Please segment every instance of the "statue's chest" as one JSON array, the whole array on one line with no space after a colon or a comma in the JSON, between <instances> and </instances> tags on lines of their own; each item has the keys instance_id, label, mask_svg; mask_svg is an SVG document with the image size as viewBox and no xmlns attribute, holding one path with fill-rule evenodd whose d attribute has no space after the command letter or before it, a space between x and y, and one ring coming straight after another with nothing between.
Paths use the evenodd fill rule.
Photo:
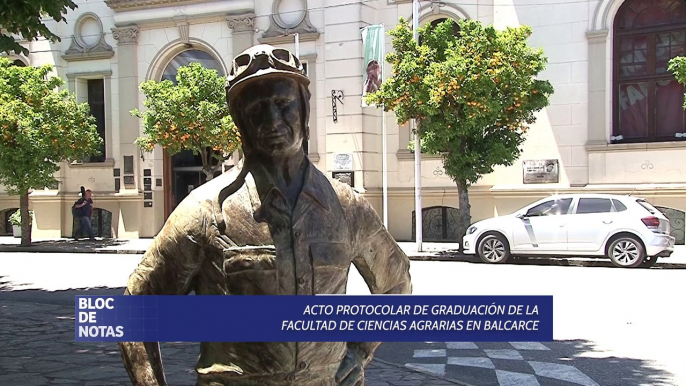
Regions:
<instances>
[{"instance_id":1,"label":"statue's chest","mask_svg":"<svg viewBox=\"0 0 686 386\"><path fill-rule=\"evenodd\" d=\"M353 256L353 248L346 219L340 206L324 207L303 201L292 213L276 212L267 212L267 221L263 223L247 222L247 227L238 233L234 230L231 238L236 245L223 248L222 272L225 277L227 290L230 294L253 295L301 295L345 293L348 272Z\"/></svg>"}]
</instances>

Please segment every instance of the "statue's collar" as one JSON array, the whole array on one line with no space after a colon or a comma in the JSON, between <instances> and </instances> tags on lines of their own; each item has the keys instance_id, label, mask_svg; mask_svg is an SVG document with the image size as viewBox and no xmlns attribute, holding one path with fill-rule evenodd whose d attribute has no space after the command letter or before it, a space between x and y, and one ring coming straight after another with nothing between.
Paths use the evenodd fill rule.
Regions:
<instances>
[{"instance_id":1,"label":"statue's collar","mask_svg":"<svg viewBox=\"0 0 686 386\"><path fill-rule=\"evenodd\" d=\"M321 188L323 182L321 177L323 177L320 173L307 157L305 157L305 167L302 188L298 196L307 195L308 199L316 203L326 210L330 210L330 206L327 201L322 195L326 193ZM282 192L275 185L271 184L266 187L266 192L264 196L265 199L279 195L283 196Z\"/></svg>"},{"instance_id":2,"label":"statue's collar","mask_svg":"<svg viewBox=\"0 0 686 386\"><path fill-rule=\"evenodd\" d=\"M299 195L307 195L311 200L327 210L330 210L331 206L326 196L327 190L321 188L329 183L325 176L312 164L309 158L305 157L306 167L302 189ZM236 167L238 175L231 183L220 191L213 202L215 220L221 233L225 230L225 224L222 207L225 200L231 195L237 191L245 184L247 175L250 173L250 164L247 164L243 158ZM269 189L276 189L276 186Z\"/></svg>"}]
</instances>

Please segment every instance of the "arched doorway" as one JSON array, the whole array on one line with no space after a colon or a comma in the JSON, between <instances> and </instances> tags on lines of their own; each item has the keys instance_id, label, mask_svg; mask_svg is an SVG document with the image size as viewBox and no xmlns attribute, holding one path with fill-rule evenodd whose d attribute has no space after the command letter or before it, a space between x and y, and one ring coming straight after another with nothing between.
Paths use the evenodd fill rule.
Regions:
<instances>
[{"instance_id":1,"label":"arched doorway","mask_svg":"<svg viewBox=\"0 0 686 386\"><path fill-rule=\"evenodd\" d=\"M422 209L422 237L425 242L460 242L457 229L458 209L456 208L444 206L435 206ZM416 212L412 211L412 240L416 241Z\"/></svg>"},{"instance_id":2,"label":"arched doorway","mask_svg":"<svg viewBox=\"0 0 686 386\"><path fill-rule=\"evenodd\" d=\"M95 237L112 238L112 212L101 208L93 208L93 215L91 219L91 226ZM72 237L76 237L76 233L80 226L80 219L76 217L73 218L72 233ZM81 237L85 237L84 234L80 234Z\"/></svg>"},{"instance_id":3,"label":"arched doorway","mask_svg":"<svg viewBox=\"0 0 686 386\"><path fill-rule=\"evenodd\" d=\"M19 208L10 208L4 210L0 212L0 235L13 235L13 230L12 226L10 222L10 218L15 212L19 210Z\"/></svg>"},{"instance_id":4,"label":"arched doorway","mask_svg":"<svg viewBox=\"0 0 686 386\"><path fill-rule=\"evenodd\" d=\"M686 212L673 208L657 206L655 208L659 210L670 220L671 235L675 237L675 241L676 245L682 245L686 244L686 235L685 228Z\"/></svg>"},{"instance_id":5,"label":"arched doorway","mask_svg":"<svg viewBox=\"0 0 686 386\"><path fill-rule=\"evenodd\" d=\"M171 156L164 151L165 207L165 219L169 216L174 209L192 190L205 182L206 178L202 170L202 161L199 155L194 155L192 151L186 150ZM192 48L178 53L166 66L162 74L161 80L168 80L176 84L176 76L180 67L196 62L207 68L216 70L219 74L224 75L222 64L213 56L207 52L196 48Z\"/></svg>"}]
</instances>

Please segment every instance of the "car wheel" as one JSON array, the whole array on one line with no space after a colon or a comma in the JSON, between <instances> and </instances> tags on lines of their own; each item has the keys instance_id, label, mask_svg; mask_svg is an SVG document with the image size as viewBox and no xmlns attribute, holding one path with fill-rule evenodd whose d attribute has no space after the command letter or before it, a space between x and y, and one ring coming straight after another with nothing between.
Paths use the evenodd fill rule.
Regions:
<instances>
[{"instance_id":1,"label":"car wheel","mask_svg":"<svg viewBox=\"0 0 686 386\"><path fill-rule=\"evenodd\" d=\"M653 267L657 263L658 257L656 256L651 256L653 257L647 256L644 260L641 265L641 267L645 268L649 268Z\"/></svg>"},{"instance_id":2,"label":"car wheel","mask_svg":"<svg viewBox=\"0 0 686 386\"><path fill-rule=\"evenodd\" d=\"M503 236L496 234L488 234L481 239L478 246L478 254L482 261L489 263L504 263L509 259L510 255L509 245L507 241Z\"/></svg>"},{"instance_id":3,"label":"car wheel","mask_svg":"<svg viewBox=\"0 0 686 386\"><path fill-rule=\"evenodd\" d=\"M608 249L608 256L616 267L631 268L640 266L643 262L645 258L645 251L640 241L634 237L628 236L622 236L613 241Z\"/></svg>"}]
</instances>

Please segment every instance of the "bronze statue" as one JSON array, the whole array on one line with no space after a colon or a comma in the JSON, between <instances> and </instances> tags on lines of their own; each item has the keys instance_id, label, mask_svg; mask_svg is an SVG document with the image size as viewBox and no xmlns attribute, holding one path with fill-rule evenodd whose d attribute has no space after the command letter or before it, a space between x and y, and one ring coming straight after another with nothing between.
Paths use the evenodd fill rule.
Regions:
<instances>
[{"instance_id":1,"label":"bronze statue","mask_svg":"<svg viewBox=\"0 0 686 386\"><path fill-rule=\"evenodd\" d=\"M250 48L235 58L227 83L227 103L241 134L244 157L243 165L197 188L176 208L128 281L126 294L135 295L184 295L193 291L200 295L289 295L344 294L351 262L356 266L373 294L411 294L409 260L390 235L369 203L345 184L329 179L312 165L304 151L309 132L309 81L299 60L286 50L265 45ZM289 385L307 386L360 385L364 383L364 368L371 360L378 343L355 342L265 343L202 342L197 366L198 385L216 386ZM134 385L166 385L158 343L120 343L123 360Z\"/></svg>"}]
</instances>

